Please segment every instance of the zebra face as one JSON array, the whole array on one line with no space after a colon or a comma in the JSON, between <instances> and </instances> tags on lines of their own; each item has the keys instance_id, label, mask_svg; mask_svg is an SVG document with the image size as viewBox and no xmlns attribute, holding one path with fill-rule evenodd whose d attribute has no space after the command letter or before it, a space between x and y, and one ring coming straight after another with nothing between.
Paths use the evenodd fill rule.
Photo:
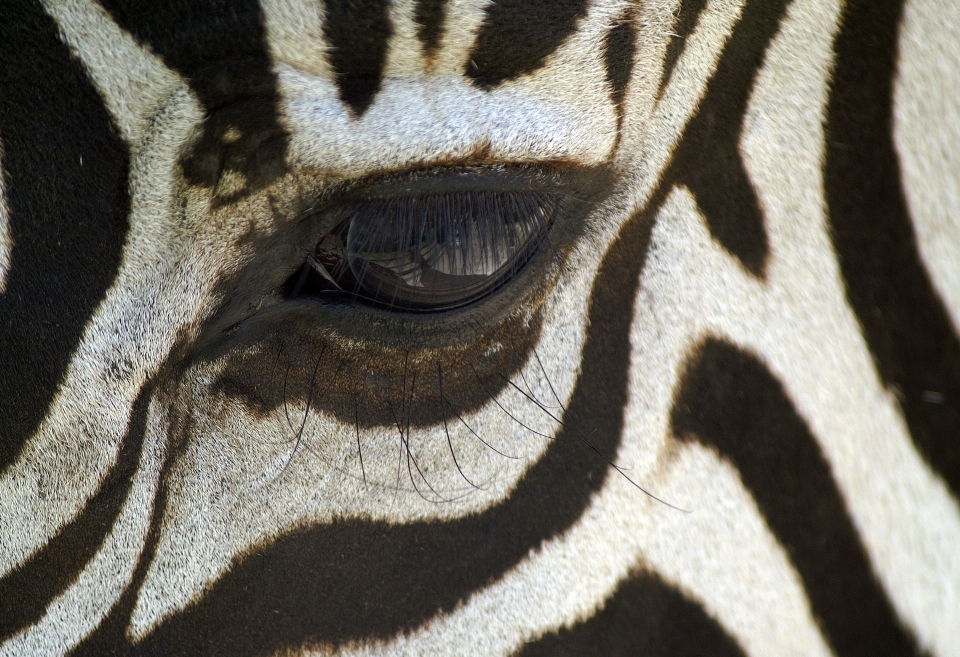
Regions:
<instances>
[{"instance_id":1,"label":"zebra face","mask_svg":"<svg viewBox=\"0 0 960 657\"><path fill-rule=\"evenodd\" d=\"M627 76L611 81L610 30L627 15L627 7L573 8L567 32L532 53L519 50L516 71L485 51L501 43L514 18L489 11L455 14L441 22L443 35L429 54L407 8L391 10L373 47L385 52L377 70L353 71L358 62L304 61L295 45L308 39L283 32L272 42L270 9L264 8L276 93L273 112L258 107L256 129L273 113L279 130L267 136L249 126L247 98L208 113L198 125L185 127L174 170L185 205L183 222L207 228L207 245L219 241L237 255L216 254L211 308L173 376L157 385L166 415L157 428L181 446L169 469L164 529L130 620L136 637L146 635L226 573L239 554L306 526L351 518L374 542L384 523L402 522L416 532L439 520L453 521L499 506L556 440L576 382L576 371L563 364L580 360L586 326L584 310L604 240L616 229L625 202L617 156ZM317 265L323 246L333 240L350 257L352 232L364 230L394 240L380 249L396 261L398 252L419 268L407 288L428 290L406 304L396 285L384 290L384 278L363 280L366 266L347 261L350 282L331 263ZM478 274L499 249L515 249L515 259L496 264L478 292L426 285L420 234L414 258L410 234L431 232L422 222L440 220L453 235L434 240L453 257L436 265L467 278L471 250L481 254ZM615 446L598 444L585 426L570 426L561 463L578 465L586 492L600 484ZM282 139L280 166L247 145ZM510 226L533 221L522 241L511 246ZM523 541L527 546L556 529L539 528ZM315 27L333 36L341 27L332 19ZM583 466L585 452L597 449L603 460ZM562 528L588 497L553 523ZM556 466L539 487L556 488ZM518 557L490 565L496 573ZM661 9L651 17L662 23L670 17ZM424 220L416 208L438 208ZM341 16L349 29L359 16ZM456 229L465 214L470 226Z\"/></svg>"},{"instance_id":2,"label":"zebra face","mask_svg":"<svg viewBox=\"0 0 960 657\"><path fill-rule=\"evenodd\" d=\"M927 78L956 47L950 22L922 0L905 9L804 2L573 0L243 0L233 3L17 2L0 17L0 85L14 102L0 102L0 400L0 605L0 653L484 654L592 652L597 645L724 654L956 653L960 578L956 400L960 394L955 227L940 209L959 207L948 166L929 170L957 123L948 100L929 111Z\"/></svg>"},{"instance_id":3,"label":"zebra face","mask_svg":"<svg viewBox=\"0 0 960 657\"><path fill-rule=\"evenodd\" d=\"M113 143L114 179L128 179L111 203L125 220L114 239L119 252L111 262L91 262L104 278L49 411L22 418L25 449L43 463L44 442L78 437L58 458L87 464L11 555L11 564L31 554L38 538L78 515L112 472L136 473L113 505L93 504L118 527L99 541L138 535L141 556L125 565L135 601L129 613L129 638L139 642L198 599L245 554L303 528L347 518L375 536L384 521L422 528L436 521L461 519L501 504L567 425L563 462L586 471L573 477L587 487L564 517L524 538L523 552L570 522L602 480L616 450L562 417L576 385L587 322L585 312L599 259L633 199L624 181L640 172L643 121L624 122L627 111L649 113L672 5L638 10L626 3L574 4L546 12L505 4L429 8L422 3L317 6L311 3L248 3L229 15L186 6L149 9L76 3L49 6L48 29L61 31L60 58L72 64L87 94L101 101L98 139ZM107 155L79 157L70 166L104 168ZM491 572L501 571L519 558L516 546ZM545 486L566 488L552 466ZM599 464L581 464L591 449L602 455ZM642 53L634 44L639 37L651 42ZM51 475L62 466L40 466Z\"/></svg>"}]
</instances>

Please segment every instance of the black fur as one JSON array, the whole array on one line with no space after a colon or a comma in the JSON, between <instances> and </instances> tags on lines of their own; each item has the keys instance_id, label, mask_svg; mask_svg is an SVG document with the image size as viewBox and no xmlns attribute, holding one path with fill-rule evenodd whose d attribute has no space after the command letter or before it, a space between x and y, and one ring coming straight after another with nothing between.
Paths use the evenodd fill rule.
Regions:
<instances>
[{"instance_id":1,"label":"black fur","mask_svg":"<svg viewBox=\"0 0 960 657\"><path fill-rule=\"evenodd\" d=\"M134 0L99 0L116 22L136 39L162 58L165 64L185 77L208 114L203 129L184 160L184 171L190 183L215 188L225 170L240 174L246 182L240 189L217 190L219 203L231 202L273 181L286 170L287 135L279 124L278 91L267 50L263 15L258 0L237 0L228 4L217 0L160 0L156 2L138 2ZM230 134L240 134L239 139L231 138Z\"/></svg>"},{"instance_id":2,"label":"black fur","mask_svg":"<svg viewBox=\"0 0 960 657\"><path fill-rule=\"evenodd\" d=\"M698 23L700 15L706 6L706 0L685 0L681 5L672 30L671 38L668 44L664 59L663 71L660 79L658 96L662 95L672 76L675 66L686 46L686 39L691 36Z\"/></svg>"},{"instance_id":3,"label":"black fur","mask_svg":"<svg viewBox=\"0 0 960 657\"><path fill-rule=\"evenodd\" d=\"M706 219L711 235L755 276L764 277L769 248L762 210L740 154L739 145L747 103L765 55L791 0L772 0L747 4L724 49L716 71L697 112L687 126L664 178L667 188L672 184L684 184L690 189Z\"/></svg>"},{"instance_id":4,"label":"black fur","mask_svg":"<svg viewBox=\"0 0 960 657\"><path fill-rule=\"evenodd\" d=\"M653 221L666 194L678 183L691 188L715 238L756 277L763 278L769 249L760 206L737 150L748 97L790 0L747 4L706 93L650 205L629 219L603 259L591 294L582 369L555 440L504 501L481 513L448 522L385 523L356 518L300 529L242 557L192 605L175 613L139 645L131 645L125 631L162 533L169 475L185 445L175 443L162 472L147 542L130 584L102 624L76 649L75 654L265 654L314 642L335 644L395 636L452 610L576 523L611 473L623 431L631 351L630 332ZM46 412L89 317L115 277L126 232L128 155L95 91L36 2L14 0L0 22L0 135L14 249L6 293L0 299L0 466L9 467ZM890 103L899 6L876 8L854 4L845 16L830 110L827 185L834 236L851 299L885 382L902 390L908 425L922 452L957 492L960 470L957 442L960 364L955 334L919 260L902 196L891 136ZM778 381L756 357L718 339L705 342L683 377L671 418L676 435L711 445L734 464L802 577L825 636L839 654L912 654L918 648L877 583L824 457ZM216 193L226 203L274 179L285 170L286 136L279 123L277 86L267 54L261 8L255 0L145 3L101 0L116 21L188 80L208 115L183 164L189 182L216 188L225 169L244 173L248 186ZM0 581L0 638L39 619L52 599L75 580L115 524L140 458L147 409L159 385L157 378L141 389L117 463L85 509L27 562ZM655 576L634 575L624 581L595 618L541 638L526 654L595 653L598 641L612 655L637 647L736 655L741 651L714 620ZM576 30L588 3L576 0L501 0L488 6L465 75L485 91L537 70ZM390 24L385 0L327 2L325 32L341 98L359 118L373 103L382 81ZM378 364L365 362L339 405L314 399L344 381L331 377L314 387L326 353L294 334L309 359L296 371L305 401L361 426L355 385ZM448 395L481 406L511 381L448 374L438 364L433 406L420 426L453 419ZM218 391L273 410L289 399L285 388L236 362L217 383ZM605 65L613 103L621 105L630 76L636 28L626 18L605 37ZM414 14L425 55L435 55L443 32L445 0L419 0ZM514 350L499 373L514 376L536 338L504 322ZM393 377L384 396L407 403L406 363L398 395L398 348L377 372ZM684 36L692 32L704 3L684 7L677 30ZM679 38L668 47L663 80L668 81L683 47ZM365 425L387 426L392 418L368 405ZM416 421L400 428L402 445L416 439ZM932 405L922 395L932 389L944 395L944 404ZM877 232L876 216L888 240L870 241ZM332 359L329 373L350 377ZM225 135L235 129L244 137L228 144ZM848 152L833 144L843 140L857 147ZM632 622L647 628L627 635Z\"/></svg>"},{"instance_id":5,"label":"black fur","mask_svg":"<svg viewBox=\"0 0 960 657\"><path fill-rule=\"evenodd\" d=\"M814 614L826 639L839 657L914 656L919 650L909 631L903 628L875 576L827 463L817 443L780 384L757 358L727 342L708 338L682 378L671 417L673 433L685 441L697 441L715 448L737 468L746 487L751 491L767 523L782 544L803 581Z\"/></svg>"},{"instance_id":6,"label":"black fur","mask_svg":"<svg viewBox=\"0 0 960 657\"><path fill-rule=\"evenodd\" d=\"M609 31L604 41L604 56L607 80L610 85L611 98L617 110L618 122L618 133L623 119L623 103L629 80L633 69L636 44L636 29L633 23L635 17L633 11L628 11Z\"/></svg>"},{"instance_id":7,"label":"black fur","mask_svg":"<svg viewBox=\"0 0 960 657\"><path fill-rule=\"evenodd\" d=\"M546 58L556 50L576 29L579 20L586 14L586 0L499 0L486 8L486 16L479 32L465 72L480 88L491 89L507 81L535 71L544 65Z\"/></svg>"},{"instance_id":8,"label":"black fur","mask_svg":"<svg viewBox=\"0 0 960 657\"><path fill-rule=\"evenodd\" d=\"M562 418L564 424L542 458L528 470L509 498L481 513L453 521L394 524L356 519L345 519L291 533L237 562L197 603L177 613L136 647L139 654L257 655L314 642L338 644L366 638L389 638L398 632L415 629L439 613L449 612L479 589L502 576L545 541L558 536L576 522L605 481L620 444L628 376L632 311L652 227L646 214L631 218L605 257L592 292L582 372ZM115 650L118 635L107 630L88 639L89 654Z\"/></svg>"},{"instance_id":9,"label":"black fur","mask_svg":"<svg viewBox=\"0 0 960 657\"><path fill-rule=\"evenodd\" d=\"M896 74L897 33L902 9L901 2L870 3L856 1L846 8L842 31L836 42L838 57L834 72L826 129L825 191L833 238L851 306L856 313L882 381L898 398L916 448L956 495L960 497L960 341L943 304L932 284L920 257L901 182L901 172L893 138L893 84Z\"/></svg>"},{"instance_id":10,"label":"black fur","mask_svg":"<svg viewBox=\"0 0 960 657\"><path fill-rule=\"evenodd\" d=\"M23 564L0 579L0 642L42 618L51 602L72 584L100 549L119 516L132 488L134 476L139 468L146 423L146 415L152 396L152 385L143 388L133 406L131 424L120 446L117 461L101 484L98 490L78 516L66 525L41 549Z\"/></svg>"},{"instance_id":11,"label":"black fur","mask_svg":"<svg viewBox=\"0 0 960 657\"><path fill-rule=\"evenodd\" d=\"M324 25L324 33L333 49L329 56L336 75L341 98L358 117L367 110L380 88L386 57L387 42L393 32L387 13L388 5L386 0L370 0L360 3L349 0L335 0L325 3L326 21Z\"/></svg>"},{"instance_id":12,"label":"black fur","mask_svg":"<svg viewBox=\"0 0 960 657\"><path fill-rule=\"evenodd\" d=\"M415 20L418 25L417 35L423 45L424 52L427 57L432 57L440 46L440 42L444 31L443 26L448 0L417 0L415 15Z\"/></svg>"},{"instance_id":13,"label":"black fur","mask_svg":"<svg viewBox=\"0 0 960 657\"><path fill-rule=\"evenodd\" d=\"M128 200L126 186L130 155L82 67L59 40L56 26L35 1L17 0L3 5L0 32L0 141L12 244L12 262L0 307L0 472L11 465L45 416L90 318L117 273L127 229Z\"/></svg>"},{"instance_id":14,"label":"black fur","mask_svg":"<svg viewBox=\"0 0 960 657\"><path fill-rule=\"evenodd\" d=\"M548 633L519 650L516 657L577 657L588 655L595 657L744 657L744 653L733 638L695 602L689 599L653 573L637 572L625 578L596 615L571 627Z\"/></svg>"}]
</instances>

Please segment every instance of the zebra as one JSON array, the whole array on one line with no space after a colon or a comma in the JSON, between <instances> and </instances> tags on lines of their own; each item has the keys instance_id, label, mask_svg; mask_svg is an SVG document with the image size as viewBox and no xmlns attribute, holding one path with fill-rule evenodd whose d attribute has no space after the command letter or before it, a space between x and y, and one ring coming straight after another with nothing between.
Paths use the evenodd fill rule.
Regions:
<instances>
[{"instance_id":1,"label":"zebra","mask_svg":"<svg viewBox=\"0 0 960 657\"><path fill-rule=\"evenodd\" d=\"M956 137L960 128L960 7L928 1L747 0L260 0L214 1L8 0L0 12L0 654L345 654L960 655L960 280Z\"/></svg>"}]
</instances>

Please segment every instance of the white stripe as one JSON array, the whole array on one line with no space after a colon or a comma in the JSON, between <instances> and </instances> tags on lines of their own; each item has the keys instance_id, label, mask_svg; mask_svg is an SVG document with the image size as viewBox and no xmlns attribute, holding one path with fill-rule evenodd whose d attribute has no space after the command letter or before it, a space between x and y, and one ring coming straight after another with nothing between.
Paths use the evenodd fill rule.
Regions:
<instances>
[{"instance_id":1,"label":"white stripe","mask_svg":"<svg viewBox=\"0 0 960 657\"><path fill-rule=\"evenodd\" d=\"M119 27L98 3L86 0L43 0L44 8L57 21L63 40L70 48L72 53L80 59L125 141L132 146L138 144L164 101L183 81L146 48L141 46L126 32Z\"/></svg>"},{"instance_id":2,"label":"white stripe","mask_svg":"<svg viewBox=\"0 0 960 657\"><path fill-rule=\"evenodd\" d=\"M456 450L462 459L476 466L489 490L474 491L454 505L423 501L413 490L393 491L397 441L392 431L364 431L362 438L367 475L374 485L365 487L356 468L353 428L340 426L328 417L305 430L301 456L288 467L290 444L251 444L244 435L288 436L282 421L256 420L233 408L224 410L233 420L218 419L213 427L201 421L195 423L199 434L171 476L171 516L164 524L164 532L132 620L133 636L146 636L162 619L201 595L230 565L234 557L295 526L329 521L332 516L382 518L400 522L424 518L453 518L483 509L508 495L512 486L545 447L545 442L520 428L494 404L464 419L505 450L529 460L507 461L468 437ZM329 169L353 151L366 158L362 165L382 169L389 147L398 163L410 167L413 154L399 148L420 147L422 142L397 132L417 123L417 108L391 97L392 87L405 84L404 80L387 80L377 102L359 122L347 116L331 81L279 64L281 86L288 101L294 94L312 94L313 106L302 111L302 126L292 136L292 152L300 142L310 148L340 138L343 145L310 153L311 166ZM589 261L570 266L564 291L556 294L548 315L556 319L543 329L551 381L563 399L572 388L576 373L568 364L579 360L589 286L598 264L599 252L593 251ZM510 118L548 120L549 110L531 94L530 101L519 107L515 95L491 99L465 82L445 78L435 81L410 80L411 86L431 84L431 91L448 94L435 102L439 117L451 117L478 138L492 136L493 149L503 144L488 122L462 115L475 95L491 114L510 112L499 121L513 129ZM433 445L438 452L430 466L431 480L460 496L465 485L450 458L441 426L416 433L417 444ZM509 388L498 399L521 421L544 432L553 432L538 410ZM383 122L383 135L374 135L361 149L355 144L367 129L365 122L379 111L389 118L387 103L395 103L396 116ZM552 134L551 143L564 144L561 131L547 126L529 130L520 146L531 149L546 141L536 135ZM435 159L440 149L456 145L455 135L439 132L435 145L419 149ZM590 100L610 115L603 117L610 128L616 123L605 87ZM211 503L204 491L224 483L237 493ZM331 128L320 108L343 116L345 135ZM570 115L565 124L585 133L582 114L560 107ZM536 363L528 364L525 378L533 385L545 382ZM599 158L605 158L610 145L592 135L590 146ZM589 26L594 33L608 24L608 16L597 15ZM558 75L541 69L526 86L533 90L541 78ZM591 76L604 78L599 60L595 56ZM219 400L203 398L196 405L211 409ZM577 42L573 51L596 49ZM525 150L518 159L538 159ZM189 374L199 379L213 375L199 372ZM552 397L545 385L540 397ZM498 439L513 440L504 447ZM466 101L457 94L472 94ZM431 129L437 121L424 121Z\"/></svg>"},{"instance_id":3,"label":"white stripe","mask_svg":"<svg viewBox=\"0 0 960 657\"><path fill-rule=\"evenodd\" d=\"M391 642L348 646L342 655L392 655L467 654L508 655L546 630L584 620L635 566L652 568L705 608L738 642L748 656L765 657L772 655L815 657L830 656L806 604L803 591L784 554L770 534L736 472L708 449L683 447L655 481L659 493L696 509L688 515L649 500L613 472L600 494L576 526L559 539L550 542L493 585L473 595L461 608Z\"/></svg>"},{"instance_id":4,"label":"white stripe","mask_svg":"<svg viewBox=\"0 0 960 657\"><path fill-rule=\"evenodd\" d=\"M898 614L917 635L920 646L942 656L960 654L960 541L960 509L943 482L918 455L894 397L883 389L856 320L845 299L844 286L831 247L822 188L823 128L826 79L831 65L827 36L834 30L838 8L822 2L796 2L772 45L752 95L741 148L764 210L772 255L768 281L769 293L758 299L739 302L726 293L715 300L749 312L723 319L736 341L756 346L772 366L821 445L876 572Z\"/></svg>"},{"instance_id":5,"label":"white stripe","mask_svg":"<svg viewBox=\"0 0 960 657\"><path fill-rule=\"evenodd\" d=\"M687 514L653 501L613 472L582 518L560 538L550 541L493 585L475 594L462 607L391 643L349 647L345 654L442 654L459 645L487 654L507 654L546 631L587 618L636 566L652 569L699 603L738 641L748 655L830 655L807 605L804 591L784 552L770 532L736 471L708 448L679 445L669 437L669 419L678 373L698 338L686 329L697 327L699 310L689 298L698 286L687 267L718 264L730 275L759 290L712 241L687 191L672 194L661 212L645 275L673 285L679 292L672 298L645 290L640 293L632 337L631 396L623 445L616 461L630 468L629 475L657 495L692 512ZM677 248L692 249L687 253L670 253ZM676 268L663 267L665 258Z\"/></svg>"},{"instance_id":6,"label":"white stripe","mask_svg":"<svg viewBox=\"0 0 960 657\"><path fill-rule=\"evenodd\" d=\"M326 54L330 47L323 34L323 3L315 0L262 0L261 5L263 12L267 44L275 64L282 63L313 76L329 79L333 79L333 73L328 61Z\"/></svg>"},{"instance_id":7,"label":"white stripe","mask_svg":"<svg viewBox=\"0 0 960 657\"><path fill-rule=\"evenodd\" d=\"M459 77L465 72L469 63L469 57L482 22L486 15L485 10L492 0L449 0L446 7L442 34L438 51L430 73L442 77Z\"/></svg>"},{"instance_id":8,"label":"white stripe","mask_svg":"<svg viewBox=\"0 0 960 657\"><path fill-rule=\"evenodd\" d=\"M51 601L43 618L17 634L0 647L0 656L18 657L24 655L61 655L72 648L95 629L105 617L130 580L142 550L157 489L158 477L165 453L165 431L147 431L142 449L140 466L131 484L130 493L116 522L100 549L68 589ZM157 424L158 417L154 413L153 424Z\"/></svg>"},{"instance_id":9,"label":"white stripe","mask_svg":"<svg viewBox=\"0 0 960 657\"><path fill-rule=\"evenodd\" d=\"M165 133L165 140L142 161L133 160L131 178L150 182L133 186L130 233L116 280L88 323L61 386L36 434L27 442L15 463L0 478L0 536L4 536L4 548L0 553L0 573L5 573L35 552L57 529L74 517L97 488L116 457L119 444L127 426L131 406L141 388L166 357L178 334L211 304L202 274L223 257L216 247L207 252L190 250L171 204L174 198L172 174L183 138L200 118L200 111L186 90L174 97L156 121L157 131Z\"/></svg>"},{"instance_id":10,"label":"white stripe","mask_svg":"<svg viewBox=\"0 0 960 657\"><path fill-rule=\"evenodd\" d=\"M624 462L657 474L644 480L660 497L693 511L693 518L662 516L665 526L655 528L644 557L670 580L696 595L749 654L829 654L812 618L801 583L770 530L750 530L751 522L766 527L749 492L743 489L737 473L717 460L711 449L693 446L678 448L667 436L678 371L689 358L690 351L706 335L724 335L724 325L741 313L748 316L755 312L755 298L763 293L762 285L744 272L743 268L712 239L690 193L683 187L670 195L657 221L637 303L632 337L631 398L625 421L634 440L633 457ZM718 495L711 491L711 478L729 477L739 492ZM746 557L741 550L763 547L779 557ZM693 460L674 475L674 461ZM743 591L736 587L741 578L754 582ZM738 545L739 540L756 545L747 549ZM703 524L717 523L712 530Z\"/></svg>"},{"instance_id":11,"label":"white stripe","mask_svg":"<svg viewBox=\"0 0 960 657\"><path fill-rule=\"evenodd\" d=\"M960 330L960 187L960 78L960 3L931 0L914 0L906 5L900 28L898 71L895 89L895 141L900 158L903 186L916 233L919 249L937 292L945 302L955 330Z\"/></svg>"},{"instance_id":12,"label":"white stripe","mask_svg":"<svg viewBox=\"0 0 960 657\"><path fill-rule=\"evenodd\" d=\"M553 545L533 557L493 587L475 595L463 608L388 646L394 654L415 654L473 645L478 627L491 653L508 652L549 625L568 623L588 613L628 566L612 567L602 544L630 531L648 537L642 560L698 598L751 655L827 653L794 574L775 545L768 550L779 558L745 560L737 540L752 515L732 510L753 505L744 491L713 492L696 486L696 474L715 482L737 477L718 462L711 473L709 450L661 450L675 374L663 369L705 332L725 335L763 354L822 446L872 562L898 613L936 655L958 654L958 608L956 582L960 581L960 513L944 486L917 455L893 399L882 389L845 297L826 227L821 181L823 107L839 6L807 2L794 5L770 52L751 103L743 147L749 172L765 209L771 244L771 265L767 284L758 283L715 243L688 194L674 195L659 219L644 276L634 333L632 398L623 461L635 467L630 473L670 501L696 508L696 516L718 521L717 530L689 525L671 542L664 526L643 527L659 509L629 521L629 505L620 500L586 535L589 549L546 562ZM760 580L737 595L743 563L755 563ZM717 497L732 505L700 515L705 503ZM643 475L659 455L665 458L651 484ZM752 549L775 541L767 535L745 539ZM674 474L688 458L698 463L682 476ZM379 645L350 652L379 653L388 647ZM711 536L709 559L698 543ZM788 619L778 618L770 608L787 610ZM560 592L575 591L566 607ZM593 508L606 504L606 489ZM580 525L561 540L572 541ZM525 611L538 609L534 622Z\"/></svg>"},{"instance_id":13,"label":"white stripe","mask_svg":"<svg viewBox=\"0 0 960 657\"><path fill-rule=\"evenodd\" d=\"M618 164L635 177L631 187L635 204L641 207L656 187L677 141L694 113L716 68L724 46L741 13L744 0L709 0L701 14L696 29L686 39L682 55L676 63L670 80L659 101L654 106L653 97L656 86L652 77L639 84L632 84L625 103L626 116ZM644 76L642 60L635 67L635 78ZM662 57L654 70L659 71L663 68ZM638 43L642 44L647 40L640 36Z\"/></svg>"}]
</instances>

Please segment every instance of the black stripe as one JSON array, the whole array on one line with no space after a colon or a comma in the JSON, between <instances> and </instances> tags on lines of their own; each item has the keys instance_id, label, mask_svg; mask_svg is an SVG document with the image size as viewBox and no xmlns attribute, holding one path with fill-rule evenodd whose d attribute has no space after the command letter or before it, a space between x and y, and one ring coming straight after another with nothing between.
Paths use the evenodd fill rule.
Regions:
<instances>
[{"instance_id":1,"label":"black stripe","mask_svg":"<svg viewBox=\"0 0 960 657\"><path fill-rule=\"evenodd\" d=\"M130 0L99 0L101 4L121 27L163 59L166 65L188 77L210 64L225 60L246 59L266 59L265 33L261 8L256 0L236 0L227 7L216 0L197 0L190 2L175 0L159 0L147 3ZM214 105L225 90L202 86L195 89L206 107Z\"/></svg>"},{"instance_id":2,"label":"black stripe","mask_svg":"<svg viewBox=\"0 0 960 657\"><path fill-rule=\"evenodd\" d=\"M82 67L58 39L57 27L36 2L20 0L5 3L0 28L0 137L12 251L5 292L0 299L0 471L9 467L45 416L88 321L116 276L128 227L127 218L129 203L126 190L129 158L127 148L118 135L98 93L86 77Z\"/></svg>"},{"instance_id":3,"label":"black stripe","mask_svg":"<svg viewBox=\"0 0 960 657\"><path fill-rule=\"evenodd\" d=\"M526 473L509 499L480 514L448 522L419 522L401 525L355 519L340 520L284 536L262 550L239 559L201 600L167 620L135 650L144 654L258 655L312 642L339 644L352 640L387 637L417 627L440 612L449 612L475 591L494 582L544 541L557 536L575 523L610 473L608 463L594 454L581 440L585 435L599 451L613 458L619 446L627 391L632 313L650 234L650 222L644 214L631 218L602 262L591 297L588 334L583 353L583 369L564 417L566 423L541 460Z\"/></svg>"},{"instance_id":4,"label":"black stripe","mask_svg":"<svg viewBox=\"0 0 960 657\"><path fill-rule=\"evenodd\" d=\"M148 2L133 0L98 0L120 26L162 58L165 64L185 77L210 117L205 123L203 134L193 145L184 162L184 171L190 183L214 187L225 170L240 174L246 182L244 188L220 195L219 202L232 201L273 181L284 172L287 137L279 122L279 94L268 54L263 16L258 0L238 0L226 6L219 0L159 0Z\"/></svg>"},{"instance_id":5,"label":"black stripe","mask_svg":"<svg viewBox=\"0 0 960 657\"><path fill-rule=\"evenodd\" d=\"M414 20L418 24L417 35L423 46L424 54L429 58L433 57L440 45L441 38L443 34L443 24L448 0L417 0Z\"/></svg>"},{"instance_id":6,"label":"black stripe","mask_svg":"<svg viewBox=\"0 0 960 657\"><path fill-rule=\"evenodd\" d=\"M682 441L697 441L715 448L736 467L746 487L751 491L767 523L785 549L803 581L820 627L838 656L916 655L917 645L909 632L902 627L877 581L820 448L778 381L756 357L719 339L707 339L683 376L671 417L673 431Z\"/></svg>"},{"instance_id":7,"label":"black stripe","mask_svg":"<svg viewBox=\"0 0 960 657\"><path fill-rule=\"evenodd\" d=\"M357 117L367 110L380 88L386 59L387 44L392 32L392 27L388 14L388 0L328 0L324 6L325 11L324 32L332 47L329 58L335 72L341 100L351 108Z\"/></svg>"},{"instance_id":8,"label":"black stripe","mask_svg":"<svg viewBox=\"0 0 960 657\"><path fill-rule=\"evenodd\" d=\"M519 657L579 657L586 654L595 657L623 657L641 655L645 657L742 657L744 653L733 638L697 604L689 600L653 573L639 572L625 579L596 615L567 629L549 633L525 646L517 653Z\"/></svg>"},{"instance_id":9,"label":"black stripe","mask_svg":"<svg viewBox=\"0 0 960 657\"><path fill-rule=\"evenodd\" d=\"M623 121L623 103L627 87L634 64L634 56L636 48L636 30L634 24L635 15L631 9L609 31L604 40L604 56L606 68L606 77L611 89L610 93L617 112L618 134Z\"/></svg>"},{"instance_id":10,"label":"black stripe","mask_svg":"<svg viewBox=\"0 0 960 657\"><path fill-rule=\"evenodd\" d=\"M883 383L897 394L914 443L929 465L943 478L956 496L960 496L960 342L943 304L932 285L920 256L904 195L898 158L893 139L893 82L896 71L898 26L901 18L901 2L853 2L846 6L841 31L835 46L837 55L827 117L825 188L833 240L845 281L848 300L857 317Z\"/></svg>"},{"instance_id":11,"label":"black stripe","mask_svg":"<svg viewBox=\"0 0 960 657\"><path fill-rule=\"evenodd\" d=\"M182 434L185 426L176 426L171 430L168 444L170 448L158 477L159 484L152 510L149 528L140 554L129 583L100 624L69 653L73 657L85 656L98 657L105 655L128 655L135 652L126 634L133 611L162 536L163 522L166 515L170 488L170 476L187 446ZM135 420L136 431L144 432L146 414L162 376L158 375L143 388L134 409L143 409L142 419ZM177 362L178 358L170 358L162 370L169 372L169 365ZM171 352L183 354L179 344ZM136 413L134 418L142 418Z\"/></svg>"},{"instance_id":12,"label":"black stripe","mask_svg":"<svg viewBox=\"0 0 960 657\"><path fill-rule=\"evenodd\" d=\"M699 18L706 5L706 0L685 0L681 5L675 20L665 54L663 67L657 96L660 97L670 81L676 64L685 49L686 40L693 32L699 22Z\"/></svg>"},{"instance_id":13,"label":"black stripe","mask_svg":"<svg viewBox=\"0 0 960 657\"><path fill-rule=\"evenodd\" d=\"M465 73L480 88L491 89L503 83L534 71L543 66L546 59L576 30L578 22L586 13L587 0L496 0L487 7L485 16L469 59Z\"/></svg>"},{"instance_id":14,"label":"black stripe","mask_svg":"<svg viewBox=\"0 0 960 657\"><path fill-rule=\"evenodd\" d=\"M770 0L747 4L727 43L713 78L695 116L691 120L675 153L665 184L684 184L689 187L706 219L711 235L755 276L764 277L769 250L762 209L746 171L739 149L739 143L748 100L768 48L791 0Z\"/></svg>"},{"instance_id":15,"label":"black stripe","mask_svg":"<svg viewBox=\"0 0 960 657\"><path fill-rule=\"evenodd\" d=\"M83 511L72 521L64 527L38 552L20 567L0 579L0 642L40 619L53 599L69 587L99 550L120 514L132 488L134 477L139 467L145 433L151 386L144 386L133 406L130 424L120 446L117 461Z\"/></svg>"}]
</instances>

